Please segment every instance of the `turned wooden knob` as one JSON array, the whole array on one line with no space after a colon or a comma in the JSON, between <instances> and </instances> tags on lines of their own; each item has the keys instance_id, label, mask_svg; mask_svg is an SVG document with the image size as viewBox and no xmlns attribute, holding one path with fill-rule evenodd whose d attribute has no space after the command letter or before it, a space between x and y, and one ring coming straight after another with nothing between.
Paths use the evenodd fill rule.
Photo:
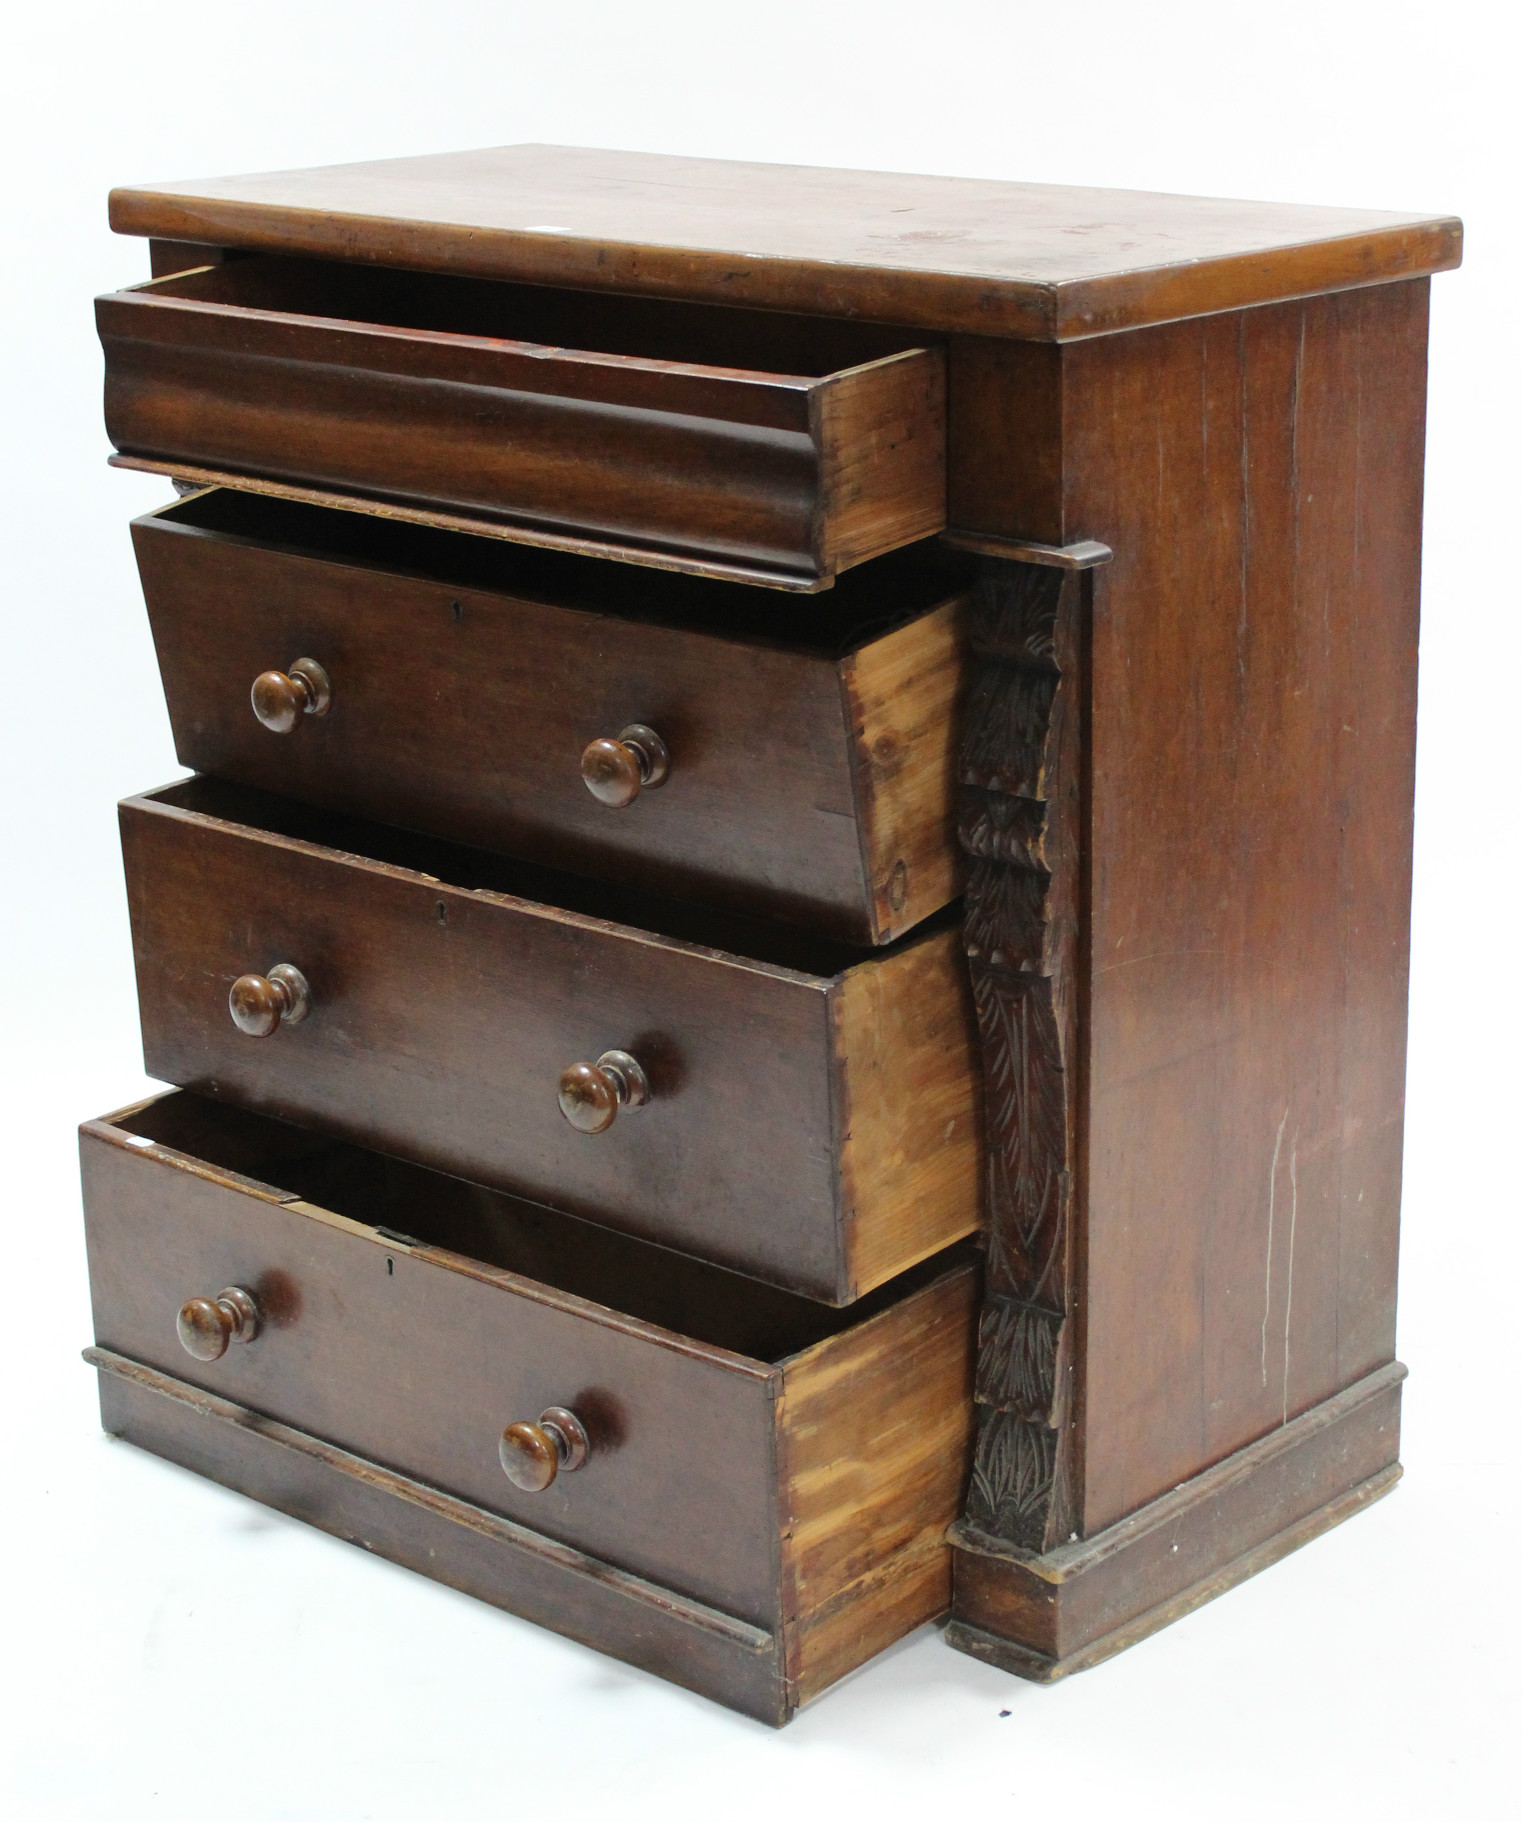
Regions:
<instances>
[{"instance_id":1,"label":"turned wooden knob","mask_svg":"<svg viewBox=\"0 0 1522 1822\"><path fill-rule=\"evenodd\" d=\"M259 674L251 687L251 702L256 718L270 731L281 734L291 733L305 715L320 717L328 712L332 699L331 682L324 668L312 658L297 658L286 672L272 670Z\"/></svg>"},{"instance_id":2,"label":"turned wooden knob","mask_svg":"<svg viewBox=\"0 0 1522 1822\"><path fill-rule=\"evenodd\" d=\"M634 1057L621 1050L604 1051L595 1064L575 1063L564 1070L559 1078L558 1101L562 1114L577 1131L588 1134L602 1133L612 1125L621 1106L635 1112L650 1100L650 1086L644 1070Z\"/></svg>"},{"instance_id":3,"label":"turned wooden knob","mask_svg":"<svg viewBox=\"0 0 1522 1822\"><path fill-rule=\"evenodd\" d=\"M587 1432L572 1410L562 1407L549 1407L541 1413L537 1423L517 1422L504 1429L499 1444L499 1456L504 1473L515 1486L528 1493L547 1490L560 1472L572 1472L582 1467L590 1455Z\"/></svg>"},{"instance_id":4,"label":"turned wooden knob","mask_svg":"<svg viewBox=\"0 0 1522 1822\"><path fill-rule=\"evenodd\" d=\"M268 975L249 974L241 976L234 982L229 994L229 1007L233 1021L240 1031L255 1037L268 1037L283 1023L296 1025L307 1016L311 1005L311 992L305 976L292 964L280 963L271 968Z\"/></svg>"},{"instance_id":5,"label":"turned wooden knob","mask_svg":"<svg viewBox=\"0 0 1522 1822\"><path fill-rule=\"evenodd\" d=\"M186 1351L196 1359L209 1362L225 1354L231 1342L252 1343L260 1330L260 1315L254 1299L247 1290L234 1286L222 1290L215 1298L195 1297L186 1302L179 1311L176 1324L179 1340Z\"/></svg>"},{"instance_id":6,"label":"turned wooden knob","mask_svg":"<svg viewBox=\"0 0 1522 1822\"><path fill-rule=\"evenodd\" d=\"M625 727L616 739L602 738L592 741L582 753L581 773L588 790L601 802L617 809L631 805L643 789L658 789L667 779L670 767L670 753L658 733L641 723Z\"/></svg>"}]
</instances>

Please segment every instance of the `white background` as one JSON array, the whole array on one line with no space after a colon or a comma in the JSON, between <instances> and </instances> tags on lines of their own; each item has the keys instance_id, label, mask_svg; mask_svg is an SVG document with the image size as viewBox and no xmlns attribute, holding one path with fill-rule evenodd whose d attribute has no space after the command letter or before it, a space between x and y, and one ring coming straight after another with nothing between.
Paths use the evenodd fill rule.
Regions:
<instances>
[{"instance_id":1,"label":"white background","mask_svg":"<svg viewBox=\"0 0 1522 1822\"><path fill-rule=\"evenodd\" d=\"M1168 0L724 5L349 0L176 7L33 0L0 36L3 615L0 1003L6 1120L3 1198L0 1787L15 1817L399 1818L784 1815L1475 1817L1517 1813L1501 1772L1517 1736L1518 1348L1517 1038L1518 362L1515 40L1499 6L1287 0L1251 9ZM163 482L106 470L91 296L146 275L146 248L106 231L110 185L536 140L752 158L1462 213L1469 229L1465 269L1435 280L1400 1352L1409 1365L1403 1485L1373 1510L1138 1649L1052 1690L1034 1689L951 1652L927 1629L776 1733L425 1582L102 1437L80 1348L90 1335L72 1127L144 1092L113 802L177 774L125 523L166 496Z\"/></svg>"}]
</instances>

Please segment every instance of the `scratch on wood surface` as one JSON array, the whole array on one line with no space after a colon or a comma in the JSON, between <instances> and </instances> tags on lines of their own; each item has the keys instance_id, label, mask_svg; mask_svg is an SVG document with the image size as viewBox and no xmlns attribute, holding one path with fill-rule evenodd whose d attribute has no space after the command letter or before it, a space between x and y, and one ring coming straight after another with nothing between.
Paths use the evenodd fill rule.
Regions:
<instances>
[{"instance_id":1,"label":"scratch on wood surface","mask_svg":"<svg viewBox=\"0 0 1522 1822\"><path fill-rule=\"evenodd\" d=\"M1297 1189L1296 1168L1298 1131L1292 1140L1289 1168L1291 1191L1291 1209L1284 1331L1283 1366L1283 1387L1281 1425L1288 1422L1288 1384L1290 1353L1290 1328L1293 1280L1293 1260L1297 1206Z\"/></svg>"},{"instance_id":2,"label":"scratch on wood surface","mask_svg":"<svg viewBox=\"0 0 1522 1822\"><path fill-rule=\"evenodd\" d=\"M1275 1186L1283 1134L1287 1121L1289 1109L1287 1105L1277 1131L1271 1166L1268 1205L1268 1231L1265 1270L1265 1298L1260 1340L1260 1360L1261 1386L1266 1389L1266 1336L1271 1304L1272 1258L1274 1223Z\"/></svg>"}]
</instances>

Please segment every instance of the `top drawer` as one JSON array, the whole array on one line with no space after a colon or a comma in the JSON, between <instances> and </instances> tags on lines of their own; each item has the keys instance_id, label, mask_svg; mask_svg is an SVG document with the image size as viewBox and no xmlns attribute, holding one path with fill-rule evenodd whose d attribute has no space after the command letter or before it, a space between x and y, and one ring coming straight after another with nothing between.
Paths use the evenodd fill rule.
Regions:
<instances>
[{"instance_id":1,"label":"top drawer","mask_svg":"<svg viewBox=\"0 0 1522 1822\"><path fill-rule=\"evenodd\" d=\"M859 562L945 528L945 362L943 349L914 347L914 333L826 319L270 257L251 257L177 274L97 299L97 323L106 355L106 424L115 447L138 465L270 484L305 497L396 508L415 516L517 539L812 592Z\"/></svg>"}]
</instances>

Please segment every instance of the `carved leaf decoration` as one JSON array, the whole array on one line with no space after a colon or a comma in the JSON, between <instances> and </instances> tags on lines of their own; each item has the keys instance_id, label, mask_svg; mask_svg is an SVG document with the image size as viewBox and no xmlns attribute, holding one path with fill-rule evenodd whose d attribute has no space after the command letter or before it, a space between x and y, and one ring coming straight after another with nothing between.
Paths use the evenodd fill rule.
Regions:
<instances>
[{"instance_id":1,"label":"carved leaf decoration","mask_svg":"<svg viewBox=\"0 0 1522 1822\"><path fill-rule=\"evenodd\" d=\"M1062 572L1046 567L1014 563L985 563L975 589L970 626L971 645L977 656L1008 660L1038 669L1055 669L1055 629L1062 584Z\"/></svg>"},{"instance_id":2,"label":"carved leaf decoration","mask_svg":"<svg viewBox=\"0 0 1522 1822\"><path fill-rule=\"evenodd\" d=\"M1057 618L1064 599L1079 609L1060 572L1033 565L995 561L984 564L973 600L970 638L977 659L964 705L957 837L970 858L963 929L983 1057L989 1239L976 1382L980 1424L965 1515L976 1528L1037 1552L1046 1547L1048 1530L1070 1518L1071 1490L1059 1465L1066 1396L1067 1221L1072 1182L1068 1157L1068 1089L1058 1008L1070 1017L1072 984L1065 970L1077 914L1077 707L1063 688L1056 652L1077 653L1077 622Z\"/></svg>"},{"instance_id":3,"label":"carved leaf decoration","mask_svg":"<svg viewBox=\"0 0 1522 1822\"><path fill-rule=\"evenodd\" d=\"M1042 977L1017 975L971 962L970 967L984 1063L990 1231L989 1273L992 1290L1027 1300L1062 1303L1064 1290L1059 1271L1067 1205L1066 1100L1059 1040L1048 981Z\"/></svg>"},{"instance_id":4,"label":"carved leaf decoration","mask_svg":"<svg viewBox=\"0 0 1522 1822\"><path fill-rule=\"evenodd\" d=\"M1051 1504L1057 1454L1057 1434L1050 1429L1001 1410L982 1410L966 1507L967 1520L980 1530L1035 1552L1044 1549L1047 1514Z\"/></svg>"},{"instance_id":5,"label":"carved leaf decoration","mask_svg":"<svg viewBox=\"0 0 1522 1822\"><path fill-rule=\"evenodd\" d=\"M962 782L1012 795L1044 800L1049 794L1047 774L1048 736L1059 679L1055 671L1039 671L987 660L976 667L965 699L961 767Z\"/></svg>"},{"instance_id":6,"label":"carved leaf decoration","mask_svg":"<svg viewBox=\"0 0 1522 1822\"><path fill-rule=\"evenodd\" d=\"M977 859L997 861L1044 874L1047 868L1045 845L1048 806L1043 802L963 785L958 794L958 840L964 851Z\"/></svg>"},{"instance_id":7,"label":"carved leaf decoration","mask_svg":"<svg viewBox=\"0 0 1522 1822\"><path fill-rule=\"evenodd\" d=\"M986 1303L980 1317L978 1366L975 1394L978 1401L1015 1414L1028 1421L1054 1426L1058 1397L1058 1361L1064 1319L1061 1314L1029 1303L993 1295Z\"/></svg>"},{"instance_id":8,"label":"carved leaf decoration","mask_svg":"<svg viewBox=\"0 0 1522 1822\"><path fill-rule=\"evenodd\" d=\"M1047 926L1046 906L1048 882L1047 875L994 862L974 861L970 869L964 923L964 945L969 958L1010 969L1038 969L1043 959Z\"/></svg>"}]
</instances>

